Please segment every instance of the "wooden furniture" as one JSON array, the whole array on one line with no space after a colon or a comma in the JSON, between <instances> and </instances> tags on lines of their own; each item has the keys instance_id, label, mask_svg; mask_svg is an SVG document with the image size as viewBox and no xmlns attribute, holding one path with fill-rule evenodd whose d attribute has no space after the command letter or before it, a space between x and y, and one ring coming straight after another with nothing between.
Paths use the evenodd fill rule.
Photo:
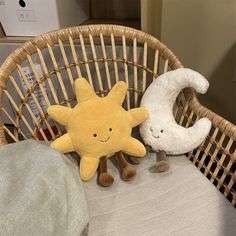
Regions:
<instances>
[{"instance_id":1,"label":"wooden furniture","mask_svg":"<svg viewBox=\"0 0 236 236\"><path fill-rule=\"evenodd\" d=\"M47 113L43 111L34 92L36 88L40 90L48 106L54 104L59 104L71 107L76 98L67 91L73 90L74 80L78 77L84 76L93 85L96 92L102 96L108 93L114 83L122 79L129 85L129 91L124 105L128 108L137 107L142 95L152 80L157 79L159 75L167 71L179 68L183 66L174 54L162 43L154 37L138 30L126 27L114 25L90 25L70 28L47 33L28 41L10 55L0 69L0 93L1 101L6 100L11 104L16 113L12 114L1 104L1 115L8 117L12 123L12 130L9 129L0 121L0 145L7 145L6 134L15 142L30 138L48 140L48 132L53 139L62 134L63 130L55 124L58 132L54 132L49 122ZM201 105L191 89L186 89L178 98L175 105L174 114L179 124L185 127L192 125L199 117L208 117L213 124L210 134L202 144L195 150L186 155L197 167L228 199L235 207L236 203L235 187L236 175L236 126L208 109ZM22 68L26 61L29 65L36 79L34 84L30 85L27 81ZM40 119L37 119L28 103L29 99L33 99L40 114ZM15 79L18 72L27 87L27 92L23 93L21 88ZM42 76L37 71L34 64L33 57L37 57L43 70ZM64 95L62 100L58 100L58 95L55 91L55 81L59 84L60 94ZM44 84L48 85L53 101L52 103L44 89ZM50 60L46 62L42 52L49 54ZM58 56L63 58L63 64L59 65L57 61ZM137 57L138 50L142 50L142 56ZM128 43L132 50L127 54ZM76 49L75 45L79 45L81 54ZM91 73L91 68L94 68L95 74ZM69 46L69 50L65 50L65 45ZM108 45L112 46L108 54ZM29 130L29 137L24 130ZM87 54L90 49L91 53ZM9 89L11 86L11 94Z\"/></svg>"},{"instance_id":2,"label":"wooden furniture","mask_svg":"<svg viewBox=\"0 0 236 236\"><path fill-rule=\"evenodd\" d=\"M110 24L123 25L138 29L141 29L141 15L146 17L141 8L141 3L146 6L146 0L130 0L128 5L126 0L90 0L90 18L81 24L83 25L96 24ZM0 44L11 43L22 43L28 41L34 37L24 37L20 36L14 37L6 36L0 24ZM146 8L142 6L144 10Z\"/></svg>"}]
</instances>

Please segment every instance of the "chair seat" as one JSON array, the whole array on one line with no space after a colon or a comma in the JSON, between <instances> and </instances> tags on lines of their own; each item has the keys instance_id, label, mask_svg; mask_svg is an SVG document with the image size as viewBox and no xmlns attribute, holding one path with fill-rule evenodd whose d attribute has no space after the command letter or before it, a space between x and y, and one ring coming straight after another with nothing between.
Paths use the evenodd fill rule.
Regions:
<instances>
[{"instance_id":1,"label":"chair seat","mask_svg":"<svg viewBox=\"0 0 236 236\"><path fill-rule=\"evenodd\" d=\"M115 181L112 187L107 188L101 187L96 184L97 178L96 176L89 182L84 183L86 193L90 210L90 235L127 236L125 235L139 236L148 235L146 236L179 235L203 236L220 235L236 235L236 213L235 209L227 200L203 174L184 156L169 157L170 167L169 171L164 173L153 173L148 169L156 163L156 157L154 153L149 153L137 167L137 177L131 182L125 182L120 179L119 172L110 160L108 162L109 173L113 175Z\"/></svg>"}]
</instances>

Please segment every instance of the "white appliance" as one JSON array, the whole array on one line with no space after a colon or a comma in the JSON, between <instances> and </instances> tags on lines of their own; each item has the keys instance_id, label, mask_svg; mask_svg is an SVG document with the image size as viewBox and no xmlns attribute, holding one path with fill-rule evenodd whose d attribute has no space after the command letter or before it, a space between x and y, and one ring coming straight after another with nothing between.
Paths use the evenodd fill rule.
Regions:
<instances>
[{"instance_id":1,"label":"white appliance","mask_svg":"<svg viewBox=\"0 0 236 236\"><path fill-rule=\"evenodd\" d=\"M5 32L7 36L35 36L45 32L51 31L57 29L81 24L89 18L90 10L90 0L0 0L0 20Z\"/></svg>"}]
</instances>

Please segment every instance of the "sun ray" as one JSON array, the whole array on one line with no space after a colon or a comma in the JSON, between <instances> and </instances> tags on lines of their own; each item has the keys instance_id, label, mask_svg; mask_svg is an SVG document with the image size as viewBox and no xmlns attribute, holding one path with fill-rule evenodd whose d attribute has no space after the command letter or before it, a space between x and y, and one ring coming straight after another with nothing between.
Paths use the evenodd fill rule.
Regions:
<instances>
[{"instance_id":1,"label":"sun ray","mask_svg":"<svg viewBox=\"0 0 236 236\"><path fill-rule=\"evenodd\" d=\"M47 111L48 113L54 120L63 125L67 125L68 122L70 118L72 113L72 109L68 107L57 105L52 105L54 106L50 106Z\"/></svg>"},{"instance_id":2,"label":"sun ray","mask_svg":"<svg viewBox=\"0 0 236 236\"><path fill-rule=\"evenodd\" d=\"M145 156L146 152L146 150L142 143L136 139L131 137L129 137L125 145L122 150L124 152L128 154L128 155L141 157Z\"/></svg>"},{"instance_id":3,"label":"sun ray","mask_svg":"<svg viewBox=\"0 0 236 236\"><path fill-rule=\"evenodd\" d=\"M77 100L79 104L83 102L85 102L93 98L95 98L97 97L91 86L87 81L87 80L83 78L80 78L75 81L75 91Z\"/></svg>"},{"instance_id":4,"label":"sun ray","mask_svg":"<svg viewBox=\"0 0 236 236\"><path fill-rule=\"evenodd\" d=\"M72 141L69 135L70 134L64 134L64 135L60 137L51 143L51 147L60 151L63 153L66 153L74 151L74 149Z\"/></svg>"},{"instance_id":5,"label":"sun ray","mask_svg":"<svg viewBox=\"0 0 236 236\"><path fill-rule=\"evenodd\" d=\"M82 179L86 181L87 180L91 179L95 173L98 167L99 163L99 159L97 158L92 157L88 156L82 156L80 162L80 175Z\"/></svg>"},{"instance_id":6,"label":"sun ray","mask_svg":"<svg viewBox=\"0 0 236 236\"><path fill-rule=\"evenodd\" d=\"M143 121L147 119L148 115L148 113L146 109L144 108L136 108L129 110L128 113L131 117L131 126L134 127L138 125L143 122Z\"/></svg>"},{"instance_id":7,"label":"sun ray","mask_svg":"<svg viewBox=\"0 0 236 236\"><path fill-rule=\"evenodd\" d=\"M127 91L127 86L125 82L121 81L115 85L114 86L109 93L107 97L107 99L109 99L115 101L118 105L122 105L123 102L125 98Z\"/></svg>"}]
</instances>

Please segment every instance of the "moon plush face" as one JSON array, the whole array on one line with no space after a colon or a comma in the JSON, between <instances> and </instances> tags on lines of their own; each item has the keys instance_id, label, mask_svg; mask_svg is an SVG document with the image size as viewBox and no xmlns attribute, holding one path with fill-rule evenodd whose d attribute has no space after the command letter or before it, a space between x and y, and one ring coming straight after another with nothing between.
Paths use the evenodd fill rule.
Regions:
<instances>
[{"instance_id":1,"label":"moon plush face","mask_svg":"<svg viewBox=\"0 0 236 236\"><path fill-rule=\"evenodd\" d=\"M80 175L83 180L88 180L93 176L98 166L100 157L109 156L115 152L122 151L128 154L140 157L146 154L145 148L141 142L131 137L132 128L138 125L146 119L148 115L146 108L138 108L127 111L121 107L127 92L127 85L123 82L118 82L112 89L106 97L98 97L93 90L89 83L85 79L81 78L75 81L75 90L78 103L73 109L57 105L48 108L48 113L59 123L66 126L67 133L55 140L50 146L64 153L75 151L80 154L81 158L80 163Z\"/></svg>"},{"instance_id":2,"label":"moon plush face","mask_svg":"<svg viewBox=\"0 0 236 236\"><path fill-rule=\"evenodd\" d=\"M154 81L149 87L142 98L141 105L149 111L149 118L140 125L140 132L145 144L149 145L156 151L164 151L170 154L181 154L189 152L201 144L209 132L211 127L211 122L206 118L202 118L195 123L192 127L185 128L177 124L173 116L173 105L179 92L186 87L193 87L197 91L204 94L207 90L209 85L207 80L198 73L189 69L182 68L177 70L168 72L162 75Z\"/></svg>"}]
</instances>

